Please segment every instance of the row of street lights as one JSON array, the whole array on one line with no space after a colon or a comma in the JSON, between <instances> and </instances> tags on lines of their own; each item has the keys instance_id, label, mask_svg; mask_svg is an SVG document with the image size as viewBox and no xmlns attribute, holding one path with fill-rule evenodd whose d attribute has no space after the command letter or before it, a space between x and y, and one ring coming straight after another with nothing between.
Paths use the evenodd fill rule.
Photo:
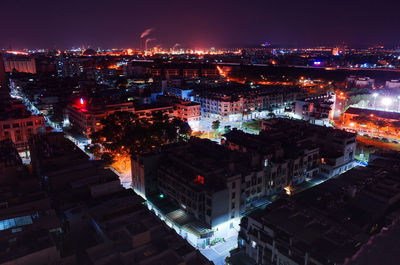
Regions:
<instances>
[{"instance_id":1,"label":"row of street lights","mask_svg":"<svg viewBox=\"0 0 400 265\"><path fill-rule=\"evenodd\" d=\"M393 102L392 98L388 97L384 97L381 102L382 102L382 103L386 108L387 111L389 107ZM373 93L374 103L373 102L374 108L375 110L376 108L376 100L379 95L378 93ZM398 104L399 102L398 111L400 111L400 95L398 97L397 95Z\"/></svg>"}]
</instances>

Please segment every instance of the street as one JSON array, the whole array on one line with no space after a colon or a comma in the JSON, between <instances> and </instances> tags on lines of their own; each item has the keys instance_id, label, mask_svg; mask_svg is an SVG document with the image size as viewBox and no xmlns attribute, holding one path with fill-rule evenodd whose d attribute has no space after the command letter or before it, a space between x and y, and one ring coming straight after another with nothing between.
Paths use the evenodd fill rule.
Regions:
<instances>
[{"instance_id":1,"label":"street","mask_svg":"<svg viewBox=\"0 0 400 265\"><path fill-rule=\"evenodd\" d=\"M235 235L234 237L227 238L225 242L219 243L216 245L209 248L204 249L200 250L201 253L210 260L214 262L215 265L224 265L225 263L225 258L229 255L229 251L237 247L237 238Z\"/></svg>"}]
</instances>

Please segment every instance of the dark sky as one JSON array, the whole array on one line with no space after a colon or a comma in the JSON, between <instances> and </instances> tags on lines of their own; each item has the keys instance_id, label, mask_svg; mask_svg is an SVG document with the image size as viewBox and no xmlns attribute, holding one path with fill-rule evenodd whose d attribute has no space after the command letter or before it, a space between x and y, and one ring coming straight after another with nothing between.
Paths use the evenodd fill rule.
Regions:
<instances>
[{"instance_id":1,"label":"dark sky","mask_svg":"<svg viewBox=\"0 0 400 265\"><path fill-rule=\"evenodd\" d=\"M201 0L76 0L0 0L0 48L49 48L53 47L62 48L89 44L93 47L139 47L139 35L147 28L155 28L150 37L157 38L152 44L160 44L164 47L170 47L178 43L185 47L240 47L254 45L267 41L273 44L297 46L331 44L344 42L351 45L368 45L373 44L400 45L400 0L382 0L376 1L362 0Z\"/></svg>"}]
</instances>

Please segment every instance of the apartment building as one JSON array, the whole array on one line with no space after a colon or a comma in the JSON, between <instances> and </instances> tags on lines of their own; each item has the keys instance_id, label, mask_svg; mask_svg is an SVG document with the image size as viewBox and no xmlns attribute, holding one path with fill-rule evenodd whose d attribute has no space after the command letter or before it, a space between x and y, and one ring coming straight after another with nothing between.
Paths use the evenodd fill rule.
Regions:
<instances>
[{"instance_id":1,"label":"apartment building","mask_svg":"<svg viewBox=\"0 0 400 265\"><path fill-rule=\"evenodd\" d=\"M300 88L293 87L271 86L249 86L236 84L234 85L222 85L210 88L208 87L195 89L197 90L193 92L195 102L200 102L202 114L207 117L218 119L238 120L255 118L261 116L262 111L268 112L272 111L276 113L283 113L285 109L291 107L291 104L303 93Z\"/></svg>"},{"instance_id":2,"label":"apartment building","mask_svg":"<svg viewBox=\"0 0 400 265\"><path fill-rule=\"evenodd\" d=\"M41 133L45 133L45 121L43 116L32 115L20 101L12 100L11 99L0 103L3 106L0 106L0 140L11 139L15 144L17 148L20 152L24 152L28 150L28 144L29 138L33 135Z\"/></svg>"},{"instance_id":3,"label":"apartment building","mask_svg":"<svg viewBox=\"0 0 400 265\"><path fill-rule=\"evenodd\" d=\"M293 137L302 138L311 142L320 148L319 163L319 175L328 178L338 175L350 169L354 166L354 159L356 147L356 134L347 132L343 130L335 129L328 127L315 125L304 121L287 119L271 119L269 120L263 120L262 124L263 132L260 134L274 135L278 137L285 137L289 138Z\"/></svg>"},{"instance_id":4,"label":"apartment building","mask_svg":"<svg viewBox=\"0 0 400 265\"><path fill-rule=\"evenodd\" d=\"M243 254L248 261L254 264L323 265L344 264L365 264L354 262L360 260L360 256L368 255L385 257L385 248L394 251L390 246L384 244L381 240L371 240L380 231L386 231L398 217L398 203L400 199L399 156L398 155L378 155L371 162L371 166L355 168L336 178L331 179L319 185L286 199L281 199L267 206L266 209L253 212L247 217L242 218L238 242L240 247L238 253ZM367 252L364 246L375 252Z\"/></svg>"},{"instance_id":5,"label":"apartment building","mask_svg":"<svg viewBox=\"0 0 400 265\"><path fill-rule=\"evenodd\" d=\"M31 139L32 167L34 173L51 200L52 205L62 221L63 232L57 245L63 250L64 256L59 264L89 264L93 265L112 264L121 264L125 265L138 264L160 264L167 260L173 264L213 264L164 223L144 205L145 201L130 189L123 188L117 175L110 170L104 168L103 162L90 160L88 156L60 133L53 133L43 136L37 136ZM47 264L45 261L39 264Z\"/></svg>"}]
</instances>

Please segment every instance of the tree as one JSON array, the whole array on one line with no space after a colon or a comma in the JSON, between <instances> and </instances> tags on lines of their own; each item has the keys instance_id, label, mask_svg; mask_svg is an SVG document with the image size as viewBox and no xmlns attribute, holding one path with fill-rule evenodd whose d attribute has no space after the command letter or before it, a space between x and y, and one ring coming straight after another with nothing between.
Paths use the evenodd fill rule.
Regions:
<instances>
[{"instance_id":1,"label":"tree","mask_svg":"<svg viewBox=\"0 0 400 265\"><path fill-rule=\"evenodd\" d=\"M272 111L268 113L268 117L271 118L275 118L276 116Z\"/></svg>"},{"instance_id":2,"label":"tree","mask_svg":"<svg viewBox=\"0 0 400 265\"><path fill-rule=\"evenodd\" d=\"M191 128L187 123L177 118L171 119L168 116L161 113L154 113L152 119L141 119L129 112L116 112L101 121L102 128L91 135L92 143L86 150L93 153L96 157L104 159L108 163L112 163L116 155L135 155L148 152L163 145L186 140L191 135Z\"/></svg>"},{"instance_id":3,"label":"tree","mask_svg":"<svg viewBox=\"0 0 400 265\"><path fill-rule=\"evenodd\" d=\"M212 128L215 132L216 131L219 129L220 125L220 121L218 120L216 120L212 122Z\"/></svg>"},{"instance_id":4,"label":"tree","mask_svg":"<svg viewBox=\"0 0 400 265\"><path fill-rule=\"evenodd\" d=\"M355 116L352 118L352 122L353 121L360 124L367 124L373 121L372 120L370 117L371 116L367 116L364 114L360 114L362 115Z\"/></svg>"},{"instance_id":5,"label":"tree","mask_svg":"<svg viewBox=\"0 0 400 265\"><path fill-rule=\"evenodd\" d=\"M115 159L114 161L115 156L111 153L110 152L106 152L101 155L101 160L108 166L109 166L114 163Z\"/></svg>"}]
</instances>

